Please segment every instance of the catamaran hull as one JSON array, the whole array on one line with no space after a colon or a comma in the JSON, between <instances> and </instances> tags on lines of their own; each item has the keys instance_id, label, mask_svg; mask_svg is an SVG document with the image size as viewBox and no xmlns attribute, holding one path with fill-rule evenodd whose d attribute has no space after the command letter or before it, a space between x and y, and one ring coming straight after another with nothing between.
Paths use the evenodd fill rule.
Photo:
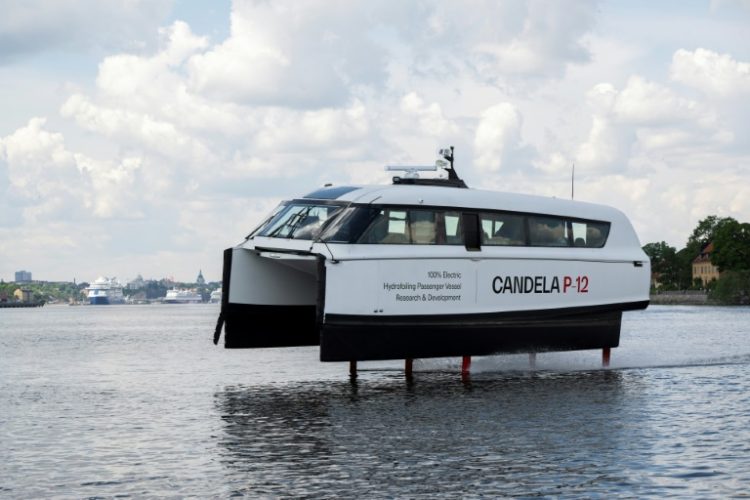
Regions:
<instances>
[{"instance_id":1,"label":"catamaran hull","mask_svg":"<svg viewBox=\"0 0 750 500\"><path fill-rule=\"evenodd\" d=\"M330 316L321 329L320 361L370 360L480 355L506 353L581 350L617 347L619 343L622 308L613 309L609 307L587 310L530 311L489 315L473 315L442 317L437 321L432 317L411 316L396 318ZM643 303L626 307L631 309L644 308Z\"/></svg>"},{"instance_id":2,"label":"catamaran hull","mask_svg":"<svg viewBox=\"0 0 750 500\"><path fill-rule=\"evenodd\" d=\"M491 315L469 315L442 317L436 322L434 317L408 316L395 318L328 315L324 324L317 324L315 307L295 306L256 306L230 303L226 313L225 348L250 348L308 346L320 345L320 361L374 360L498 354L502 353L582 350L618 347L619 343L622 311L645 308L647 303L626 304L581 310L537 311Z\"/></svg>"},{"instance_id":3,"label":"catamaran hull","mask_svg":"<svg viewBox=\"0 0 750 500\"><path fill-rule=\"evenodd\" d=\"M375 314L346 314L334 309L346 307L345 295L354 303L361 303L368 287L364 282L337 279L347 275L363 278L372 273L383 274L382 263L374 267L366 262L332 263L319 256L306 264L307 271L296 261L263 257L260 251L238 248L225 250L222 315L225 326L225 348L258 348L320 345L320 361L374 360L479 355L503 353L581 350L618 347L619 343L622 311L642 309L648 305L648 300L559 308L529 309L513 311L445 314L384 314L376 307ZM383 288L381 276L378 304L384 307L394 307L396 299L394 291ZM415 268L419 263L396 263L396 269L403 277L406 268ZM475 289L475 282L462 278L460 290ZM493 294L500 295L498 280L488 280L485 286L494 287ZM430 262L430 269L436 269L440 260ZM447 304L439 304L435 310L448 308ZM452 270L460 264L451 262ZM472 274L460 269L456 273Z\"/></svg>"}]
</instances>

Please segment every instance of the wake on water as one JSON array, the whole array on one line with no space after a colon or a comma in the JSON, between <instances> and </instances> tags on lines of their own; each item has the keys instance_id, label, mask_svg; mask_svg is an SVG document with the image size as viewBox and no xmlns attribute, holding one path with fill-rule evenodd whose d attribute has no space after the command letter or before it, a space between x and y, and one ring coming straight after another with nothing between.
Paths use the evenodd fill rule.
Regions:
<instances>
[{"instance_id":1,"label":"wake on water","mask_svg":"<svg viewBox=\"0 0 750 500\"><path fill-rule=\"evenodd\" d=\"M533 368L527 353L472 357L471 374L480 374L536 371L569 372L605 369L614 370L670 368L750 364L750 308L731 307L679 306L651 306L647 310L624 313L619 347L612 349L609 368L602 368L602 352L597 350L537 353ZM459 372L461 368L461 358L414 359L414 372ZM403 370L403 363L397 361L362 363L359 371L394 371Z\"/></svg>"}]
</instances>

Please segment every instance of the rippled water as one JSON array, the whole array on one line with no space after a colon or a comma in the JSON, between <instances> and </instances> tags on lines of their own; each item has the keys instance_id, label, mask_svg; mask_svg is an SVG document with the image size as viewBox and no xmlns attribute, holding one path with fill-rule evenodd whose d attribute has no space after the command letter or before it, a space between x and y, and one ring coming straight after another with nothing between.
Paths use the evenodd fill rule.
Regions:
<instances>
[{"instance_id":1,"label":"rippled water","mask_svg":"<svg viewBox=\"0 0 750 500\"><path fill-rule=\"evenodd\" d=\"M475 358L470 381L460 381L458 359L415 361L415 377L408 383L399 362L360 363L360 375L355 384L348 380L348 364L319 364L316 349L224 350L209 343L218 310L214 305L52 307L37 309L0 309L0 498L149 496L196 497L423 497L714 497L741 496L750 490L750 309L657 306L625 315L620 348L612 351L612 369L601 370L599 352L548 353L537 356L537 370L530 371L526 355Z\"/></svg>"}]
</instances>

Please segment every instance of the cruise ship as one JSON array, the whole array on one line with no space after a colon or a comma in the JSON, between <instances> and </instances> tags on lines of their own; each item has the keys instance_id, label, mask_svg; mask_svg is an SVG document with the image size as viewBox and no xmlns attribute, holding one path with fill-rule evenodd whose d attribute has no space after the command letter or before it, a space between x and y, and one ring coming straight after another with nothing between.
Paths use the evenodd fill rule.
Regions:
<instances>
[{"instance_id":1,"label":"cruise ship","mask_svg":"<svg viewBox=\"0 0 750 500\"><path fill-rule=\"evenodd\" d=\"M222 308L213 342L217 343L224 324L226 348L250 348L317 345L321 361L346 361L484 355L504 353L602 349L604 365L609 363L609 349L619 345L622 312L646 308L649 302L650 263L628 218L613 207L564 199L470 189L453 170L453 148L441 151L437 166L447 171L448 178L419 178L418 168L404 168L406 175L393 178L393 185L363 186L328 186L281 203L244 241L224 253Z\"/></svg>"},{"instance_id":2,"label":"cruise ship","mask_svg":"<svg viewBox=\"0 0 750 500\"><path fill-rule=\"evenodd\" d=\"M202 303L203 301L202 296L197 291L189 289L182 289L174 288L167 291L166 295L162 300L163 303L174 304L187 304Z\"/></svg>"},{"instance_id":3,"label":"cruise ship","mask_svg":"<svg viewBox=\"0 0 750 500\"><path fill-rule=\"evenodd\" d=\"M97 305L120 304L124 303L123 288L121 284L115 278L99 277L87 288L87 297L91 305Z\"/></svg>"}]
</instances>

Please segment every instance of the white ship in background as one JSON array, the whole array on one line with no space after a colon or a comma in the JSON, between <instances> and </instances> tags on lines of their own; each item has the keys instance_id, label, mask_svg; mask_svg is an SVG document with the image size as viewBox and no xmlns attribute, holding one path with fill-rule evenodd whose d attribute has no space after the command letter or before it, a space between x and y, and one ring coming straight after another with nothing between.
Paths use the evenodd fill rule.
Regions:
<instances>
[{"instance_id":1,"label":"white ship in background","mask_svg":"<svg viewBox=\"0 0 750 500\"><path fill-rule=\"evenodd\" d=\"M167 291L166 295L162 300L163 303L176 304L201 303L203 302L202 296L194 290L190 289L182 289L174 288Z\"/></svg>"},{"instance_id":2,"label":"white ship in background","mask_svg":"<svg viewBox=\"0 0 750 500\"><path fill-rule=\"evenodd\" d=\"M121 284L115 278L99 277L87 288L87 297L91 305L98 305L119 304L124 303L123 288Z\"/></svg>"},{"instance_id":3,"label":"white ship in background","mask_svg":"<svg viewBox=\"0 0 750 500\"><path fill-rule=\"evenodd\" d=\"M222 299L222 292L221 288L216 290L212 291L210 297L210 302L213 303L220 303Z\"/></svg>"}]
</instances>

